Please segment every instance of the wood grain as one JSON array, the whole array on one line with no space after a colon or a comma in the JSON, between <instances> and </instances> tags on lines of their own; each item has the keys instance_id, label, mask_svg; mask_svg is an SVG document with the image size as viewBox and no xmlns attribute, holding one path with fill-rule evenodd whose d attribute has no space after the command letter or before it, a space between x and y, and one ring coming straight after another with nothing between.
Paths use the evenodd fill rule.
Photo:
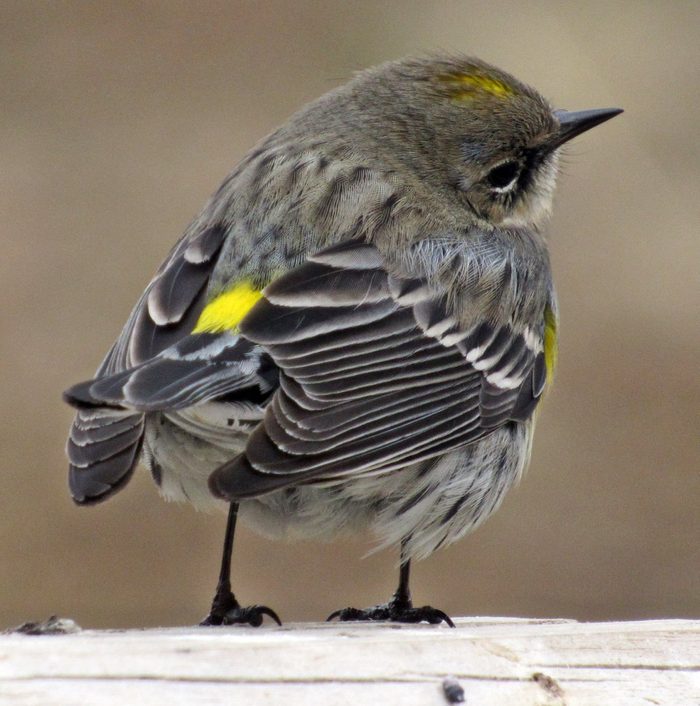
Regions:
<instances>
[{"instance_id":1,"label":"wood grain","mask_svg":"<svg viewBox=\"0 0 700 706\"><path fill-rule=\"evenodd\" d=\"M700 705L700 621L680 620L604 623L585 623L504 618L456 618L457 628L379 624L292 624L279 628L181 628L116 631L80 631L72 634L33 636L14 634L0 635L0 704L49 706L82 705L231 704L328 706L365 704L414 706L447 705L443 682L448 677L458 680L469 706L599 706Z\"/></svg>"}]
</instances>

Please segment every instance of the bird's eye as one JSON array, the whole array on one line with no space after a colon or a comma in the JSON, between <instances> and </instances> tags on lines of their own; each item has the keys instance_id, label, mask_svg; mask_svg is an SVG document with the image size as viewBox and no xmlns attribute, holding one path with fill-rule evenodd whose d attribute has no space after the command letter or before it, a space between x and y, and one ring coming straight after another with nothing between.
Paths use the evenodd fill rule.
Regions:
<instances>
[{"instance_id":1,"label":"bird's eye","mask_svg":"<svg viewBox=\"0 0 700 706\"><path fill-rule=\"evenodd\" d=\"M494 189L500 191L504 191L510 188L518 177L520 172L520 164L516 161L509 161L500 164L492 169L486 176L487 183Z\"/></svg>"}]
</instances>

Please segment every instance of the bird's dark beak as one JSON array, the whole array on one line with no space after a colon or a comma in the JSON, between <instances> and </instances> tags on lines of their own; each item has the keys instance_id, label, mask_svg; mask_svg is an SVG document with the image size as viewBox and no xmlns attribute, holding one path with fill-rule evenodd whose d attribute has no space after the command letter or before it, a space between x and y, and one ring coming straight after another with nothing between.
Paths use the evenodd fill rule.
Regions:
<instances>
[{"instance_id":1,"label":"bird's dark beak","mask_svg":"<svg viewBox=\"0 0 700 706\"><path fill-rule=\"evenodd\" d=\"M624 110L617 108L606 108L571 112L563 110L554 111L554 116L558 119L560 127L559 133L554 142L551 148L555 149L580 134L620 114Z\"/></svg>"}]
</instances>

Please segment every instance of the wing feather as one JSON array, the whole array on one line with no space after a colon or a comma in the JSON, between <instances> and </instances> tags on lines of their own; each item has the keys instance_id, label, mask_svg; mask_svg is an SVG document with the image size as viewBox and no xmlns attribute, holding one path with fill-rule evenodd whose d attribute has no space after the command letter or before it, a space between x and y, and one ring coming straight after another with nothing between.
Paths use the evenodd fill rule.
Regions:
<instances>
[{"instance_id":1,"label":"wing feather","mask_svg":"<svg viewBox=\"0 0 700 706\"><path fill-rule=\"evenodd\" d=\"M407 337L412 340L416 338L415 323L411 310L398 310L391 317L349 330L336 331L307 341L303 340L288 344L268 344L266 347L277 360L284 361L290 365L299 362L310 365L343 359L350 355L357 355L386 348L400 348L400 339Z\"/></svg>"},{"instance_id":2,"label":"wing feather","mask_svg":"<svg viewBox=\"0 0 700 706\"><path fill-rule=\"evenodd\" d=\"M267 357L259 347L242 337L227 332L219 334L191 334L156 356L137 366L115 374L78 384L64 394L74 406L94 407L104 405L143 412L163 410L171 411L185 408L240 391L246 399L255 402L262 401L276 384L276 369L265 362ZM273 374L265 375L267 369Z\"/></svg>"},{"instance_id":3,"label":"wing feather","mask_svg":"<svg viewBox=\"0 0 700 706\"><path fill-rule=\"evenodd\" d=\"M504 424L528 418L542 393L541 332L515 328L511 322L478 321L463 329L449 306L447 293L419 278L405 279L389 273L379 252L368 244L347 242L319 254L266 289L263 297L241 323L241 331L248 339L263 346L280 369L280 385L261 422L250 437L244 455L219 468L209 479L213 493L225 498L243 498L300 483L325 483L355 475L384 473L476 441Z\"/></svg>"},{"instance_id":4,"label":"wing feather","mask_svg":"<svg viewBox=\"0 0 700 706\"><path fill-rule=\"evenodd\" d=\"M411 411L415 405L438 403L447 396L453 397L472 395L478 386L478 382L470 379L470 382L457 385L450 383L433 387L414 388L414 390L387 395L384 399L382 405L377 405L375 399L367 398L341 405L327 406L325 410L311 413L300 406L290 398L289 394L280 394L275 396L274 401L288 420L296 426L296 432L300 438L308 439L329 437L360 425L387 423L392 424L396 415L404 414Z\"/></svg>"}]
</instances>

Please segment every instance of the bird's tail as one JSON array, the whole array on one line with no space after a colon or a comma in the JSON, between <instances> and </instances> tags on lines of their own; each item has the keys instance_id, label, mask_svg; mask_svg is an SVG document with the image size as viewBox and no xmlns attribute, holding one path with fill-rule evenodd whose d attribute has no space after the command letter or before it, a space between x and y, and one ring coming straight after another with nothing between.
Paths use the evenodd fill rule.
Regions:
<instances>
[{"instance_id":1,"label":"bird's tail","mask_svg":"<svg viewBox=\"0 0 700 706\"><path fill-rule=\"evenodd\" d=\"M71 428L66 449L69 462L69 486L73 500L80 505L94 504L103 501L122 488L129 480L138 461L144 433L144 414L116 408L84 406L79 408ZM74 400L66 400L75 404Z\"/></svg>"}]
</instances>

